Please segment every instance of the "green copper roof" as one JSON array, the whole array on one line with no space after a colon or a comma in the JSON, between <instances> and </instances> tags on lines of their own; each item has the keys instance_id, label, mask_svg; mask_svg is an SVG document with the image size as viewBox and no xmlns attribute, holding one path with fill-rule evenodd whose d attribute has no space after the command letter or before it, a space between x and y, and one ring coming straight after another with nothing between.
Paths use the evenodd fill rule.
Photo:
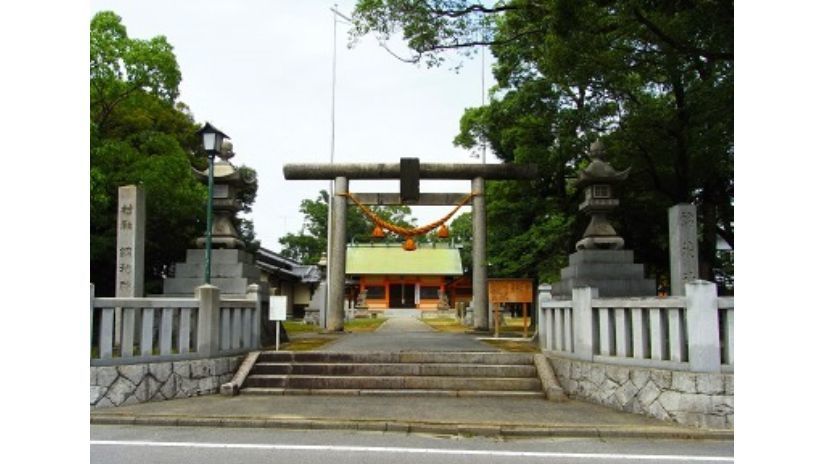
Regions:
<instances>
[{"instance_id":1,"label":"green copper roof","mask_svg":"<svg viewBox=\"0 0 825 464\"><path fill-rule=\"evenodd\" d=\"M459 249L451 248L433 248L429 245L421 243L415 251L405 251L399 243L388 246L381 245L373 246L347 246L346 275L379 275L383 274L396 275L463 275Z\"/></svg>"}]
</instances>

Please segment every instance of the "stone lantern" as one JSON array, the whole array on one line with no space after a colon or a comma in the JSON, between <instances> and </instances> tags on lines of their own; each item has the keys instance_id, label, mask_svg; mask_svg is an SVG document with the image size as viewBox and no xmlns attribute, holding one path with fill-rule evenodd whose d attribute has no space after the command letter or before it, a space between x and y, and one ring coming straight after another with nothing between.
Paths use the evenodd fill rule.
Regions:
<instances>
[{"instance_id":1,"label":"stone lantern","mask_svg":"<svg viewBox=\"0 0 825 464\"><path fill-rule=\"evenodd\" d=\"M600 140L591 144L589 156L592 161L587 168L580 172L576 185L584 191L584 201L579 205L579 210L590 216L590 222L581 240L576 243L576 252L569 256L569 265L560 271L560 280L552 284L553 298L564 299L571 299L573 289L579 287L591 287L597 289L599 297L618 297L651 296L656 294L655 281L644 277L644 265L634 262L632 250L624 249L624 239L618 235L606 216L620 204L616 196L616 184L627 179L630 169L619 172L604 160L604 146Z\"/></svg>"},{"instance_id":2,"label":"stone lantern","mask_svg":"<svg viewBox=\"0 0 825 464\"><path fill-rule=\"evenodd\" d=\"M609 163L604 160L604 147L602 141L598 140L591 145L589 157L593 160L588 167L580 173L576 186L584 190L585 200L579 205L579 210L591 216L590 222L584 233L583 238L576 243L576 250L595 249L608 249L619 250L624 247L624 239L617 234L606 215L619 205L619 201L614 195L614 186L627 178L630 168L620 172L615 170Z\"/></svg>"},{"instance_id":3,"label":"stone lantern","mask_svg":"<svg viewBox=\"0 0 825 464\"><path fill-rule=\"evenodd\" d=\"M228 160L234 156L233 148L231 142L224 141L218 156L221 159L214 164L213 208L215 217L212 224L212 243L215 248L234 248L243 249L244 245L233 223L237 214L242 208L242 204L238 197L240 192L244 186L255 182L255 178L245 178ZM192 169L200 181L208 182L208 173ZM201 237L196 240L197 247L204 248L206 241L206 237Z\"/></svg>"},{"instance_id":4,"label":"stone lantern","mask_svg":"<svg viewBox=\"0 0 825 464\"><path fill-rule=\"evenodd\" d=\"M233 222L242 205L239 196L244 186L255 182L254 177L245 176L228 161L234 154L231 143L224 139L219 150L214 153L215 157L220 158L212 163L212 207L214 218L211 223L211 246L207 248L207 236L199 238L194 242L198 248L187 250L185 263L176 263L174 275L164 279L164 295L176 297L191 296L196 288L204 283L205 269L209 269L210 284L218 287L223 295L233 298L245 298L250 284L257 284L264 295L269 293L269 284L262 282L260 269L256 265L256 255L245 249ZM193 169L195 176L208 184L210 172ZM208 259L203 252L205 248L210 251Z\"/></svg>"}]
</instances>

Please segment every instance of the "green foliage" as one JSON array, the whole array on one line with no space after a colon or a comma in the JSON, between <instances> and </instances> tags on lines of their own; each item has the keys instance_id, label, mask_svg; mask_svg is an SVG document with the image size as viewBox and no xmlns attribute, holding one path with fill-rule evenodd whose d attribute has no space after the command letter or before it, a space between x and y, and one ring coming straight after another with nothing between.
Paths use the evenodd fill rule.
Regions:
<instances>
[{"instance_id":1,"label":"green foliage","mask_svg":"<svg viewBox=\"0 0 825 464\"><path fill-rule=\"evenodd\" d=\"M385 40L400 31L414 54L409 60L415 64L423 60L428 67L441 65L446 59L438 52L445 49L456 49L461 53L469 55L475 51L459 45L457 38L473 37L472 41L484 42L489 39L489 32L493 26L494 14L509 10L510 6L499 6L487 7L462 1L448 0L360 0L356 6L352 16L354 25L351 35L354 42L360 36L372 32L377 33L380 40Z\"/></svg>"},{"instance_id":2,"label":"green foliage","mask_svg":"<svg viewBox=\"0 0 825 464\"><path fill-rule=\"evenodd\" d=\"M450 238L456 245L460 246L460 254L462 262L462 269L469 270L472 265L472 212L465 212L455 217L449 225L450 233Z\"/></svg>"},{"instance_id":3,"label":"green foliage","mask_svg":"<svg viewBox=\"0 0 825 464\"><path fill-rule=\"evenodd\" d=\"M361 0L354 13L354 34L402 32L411 49L432 66L443 62L444 51L474 49L480 41L489 45L497 60L493 70L496 80L488 106L466 109L455 144L472 150L485 143L504 162L539 164L541 178L535 182L489 182L487 194L491 274L505 276L536 275L543 279L555 277L586 225L576 210L580 197L569 182L587 162L585 155L588 145L598 137L604 140L610 162L618 169L632 167L630 179L622 186L621 207L614 217L618 232L654 274L667 274L667 207L686 201L697 205L700 217L700 274L709 280L718 266L715 247L717 233L733 245L733 3L729 0L698 2L651 2L644 0L594 0L502 1L487 9L467 1L441 1Z\"/></svg>"},{"instance_id":4,"label":"green foliage","mask_svg":"<svg viewBox=\"0 0 825 464\"><path fill-rule=\"evenodd\" d=\"M90 24L90 237L90 259L91 277L99 295L114 294L118 186L140 184L145 189L147 219L146 224L145 277L147 293L159 293L167 266L183 258L185 251L204 230L206 190L192 175L191 168L206 169L206 157L198 156L199 142L196 132L198 128L186 105L176 101L181 76L172 48L162 36L146 40L129 38L119 16L109 11L96 14ZM257 184L252 183L242 195L245 212L254 200ZM254 243L254 230L250 224L240 223L241 234L249 241ZM254 177L254 171L241 167L248 171L245 175Z\"/></svg>"},{"instance_id":5,"label":"green foliage","mask_svg":"<svg viewBox=\"0 0 825 464\"><path fill-rule=\"evenodd\" d=\"M282 246L281 255L305 264L316 264L327 248L327 229L329 193L325 190L321 190L315 201L306 199L301 202L300 210L304 217L302 229L298 234L290 233L280 238L279 242ZM376 240L371 236L374 226L370 220L355 206L348 206L347 211L346 237L348 242L366 242ZM394 224L404 227L412 227L415 223L415 218L410 217L411 211L408 206L382 206L371 208L376 214ZM397 239L388 234L384 240L393 240Z\"/></svg>"},{"instance_id":6,"label":"green foliage","mask_svg":"<svg viewBox=\"0 0 825 464\"><path fill-rule=\"evenodd\" d=\"M328 205L329 197L327 190L322 190L315 201L306 199L301 202L300 211L304 216L304 220L302 228L298 234L290 233L280 238L279 242L282 246L281 254L286 257L305 264L317 264L322 254L326 252L327 242Z\"/></svg>"},{"instance_id":7,"label":"green foliage","mask_svg":"<svg viewBox=\"0 0 825 464\"><path fill-rule=\"evenodd\" d=\"M121 18L111 11L104 11L95 15L91 22L90 39L90 68L91 102L94 114L93 121L101 128L107 127L115 109L133 94L142 92L157 98L164 103L171 105L176 101L181 76L172 47L162 35L148 40L132 39L128 37L125 26L121 25Z\"/></svg>"}]
</instances>

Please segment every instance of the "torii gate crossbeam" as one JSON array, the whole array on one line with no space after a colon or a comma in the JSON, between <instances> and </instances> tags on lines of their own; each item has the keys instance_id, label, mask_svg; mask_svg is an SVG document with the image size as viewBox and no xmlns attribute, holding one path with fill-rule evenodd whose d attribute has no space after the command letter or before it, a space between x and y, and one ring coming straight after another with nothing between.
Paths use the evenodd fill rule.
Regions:
<instances>
[{"instance_id":1,"label":"torii gate crossbeam","mask_svg":"<svg viewBox=\"0 0 825 464\"><path fill-rule=\"evenodd\" d=\"M487 279L485 180L527 180L539 177L537 165L495 164L458 164L418 163L418 159L413 159L413 179L410 179L410 171L404 171L401 164L410 165L410 159L401 159L405 163L387 164L331 164L327 163L309 164L288 163L283 166L285 180L334 180L334 193L330 204L332 209L331 240L327 283L330 289L328 303L327 329L338 331L343 330L344 314L344 293L346 250L346 214L348 183L350 179L365 180L402 179L402 189L405 183L414 182L417 188L418 179L472 180L473 244L473 307L474 328L481 330L489 330ZM433 204L442 199L449 199L451 194L423 194L411 200L392 194L372 194L384 204ZM440 199L433 195L444 195ZM397 198L397 202L389 203Z\"/></svg>"}]
</instances>

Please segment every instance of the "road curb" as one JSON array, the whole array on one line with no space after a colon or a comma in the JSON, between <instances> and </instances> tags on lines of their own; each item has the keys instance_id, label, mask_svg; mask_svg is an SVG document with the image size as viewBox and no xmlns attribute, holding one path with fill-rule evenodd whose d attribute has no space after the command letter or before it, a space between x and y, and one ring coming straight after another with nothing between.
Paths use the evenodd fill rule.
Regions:
<instances>
[{"instance_id":1,"label":"road curb","mask_svg":"<svg viewBox=\"0 0 825 464\"><path fill-rule=\"evenodd\" d=\"M637 438L734 440L734 430L714 430L681 428L662 426L641 427L635 426L584 425L580 426L556 425L470 423L398 421L347 419L287 418L261 417L188 416L139 416L124 414L93 414L90 418L91 425L142 425L165 426L191 426L257 428L272 428L306 430L350 430L436 434L440 435L527 438L558 437L571 438Z\"/></svg>"}]
</instances>

